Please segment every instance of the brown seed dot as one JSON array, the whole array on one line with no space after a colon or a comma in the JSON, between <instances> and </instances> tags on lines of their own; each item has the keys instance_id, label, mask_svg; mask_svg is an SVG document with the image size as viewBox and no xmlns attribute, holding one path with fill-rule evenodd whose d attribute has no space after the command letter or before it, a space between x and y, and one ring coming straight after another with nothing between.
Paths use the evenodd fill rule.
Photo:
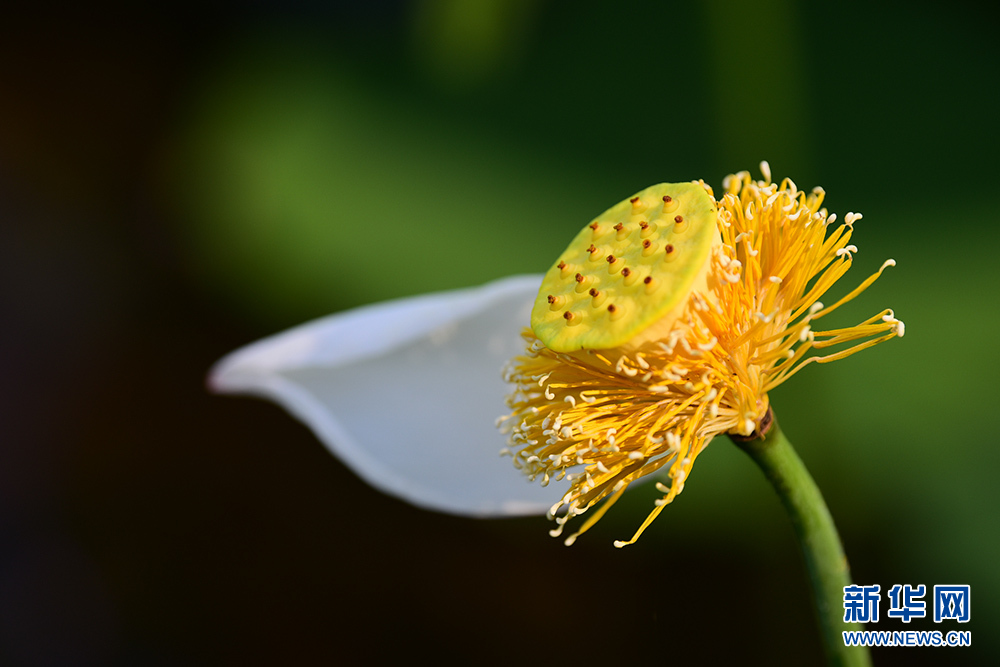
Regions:
<instances>
[{"instance_id":1,"label":"brown seed dot","mask_svg":"<svg viewBox=\"0 0 1000 667\"><path fill-rule=\"evenodd\" d=\"M597 222L594 222L589 225L589 226L592 230L596 231L597 230L599 225Z\"/></svg>"},{"instance_id":2,"label":"brown seed dot","mask_svg":"<svg viewBox=\"0 0 1000 667\"><path fill-rule=\"evenodd\" d=\"M607 309L609 313L613 313L617 310L615 305L614 304L610 304L607 308Z\"/></svg>"},{"instance_id":3,"label":"brown seed dot","mask_svg":"<svg viewBox=\"0 0 1000 667\"><path fill-rule=\"evenodd\" d=\"M596 288L592 288L589 290L589 294L593 297L597 297L600 293Z\"/></svg>"},{"instance_id":4,"label":"brown seed dot","mask_svg":"<svg viewBox=\"0 0 1000 667\"><path fill-rule=\"evenodd\" d=\"M644 230L648 228L648 222L644 221L641 221L639 224L640 228Z\"/></svg>"},{"instance_id":5,"label":"brown seed dot","mask_svg":"<svg viewBox=\"0 0 1000 667\"><path fill-rule=\"evenodd\" d=\"M592 244L588 247L587 251L592 254L596 252L597 251L596 247Z\"/></svg>"},{"instance_id":6,"label":"brown seed dot","mask_svg":"<svg viewBox=\"0 0 1000 667\"><path fill-rule=\"evenodd\" d=\"M681 224L684 220L682 216L681 215L677 215L674 219L675 223Z\"/></svg>"},{"instance_id":7,"label":"brown seed dot","mask_svg":"<svg viewBox=\"0 0 1000 667\"><path fill-rule=\"evenodd\" d=\"M664 195L662 198L663 202L668 203L669 203L673 200L672 199L669 195Z\"/></svg>"},{"instance_id":8,"label":"brown seed dot","mask_svg":"<svg viewBox=\"0 0 1000 667\"><path fill-rule=\"evenodd\" d=\"M565 311L563 316L567 321L572 320L574 316L572 315L574 314L569 311Z\"/></svg>"},{"instance_id":9,"label":"brown seed dot","mask_svg":"<svg viewBox=\"0 0 1000 667\"><path fill-rule=\"evenodd\" d=\"M584 281L584 277L581 273L577 273L575 277L575 279L578 283L582 283Z\"/></svg>"},{"instance_id":10,"label":"brown seed dot","mask_svg":"<svg viewBox=\"0 0 1000 667\"><path fill-rule=\"evenodd\" d=\"M635 203L639 200L639 197L637 196L630 199L630 203L634 204Z\"/></svg>"},{"instance_id":11,"label":"brown seed dot","mask_svg":"<svg viewBox=\"0 0 1000 667\"><path fill-rule=\"evenodd\" d=\"M649 241L648 239L643 241L642 246L647 249L651 246L651 241Z\"/></svg>"},{"instance_id":12,"label":"brown seed dot","mask_svg":"<svg viewBox=\"0 0 1000 667\"><path fill-rule=\"evenodd\" d=\"M619 223L613 226L616 231L621 231L623 228L623 224L621 223Z\"/></svg>"},{"instance_id":13,"label":"brown seed dot","mask_svg":"<svg viewBox=\"0 0 1000 667\"><path fill-rule=\"evenodd\" d=\"M631 270L626 267L622 269L622 275L623 277L627 277L631 274Z\"/></svg>"},{"instance_id":14,"label":"brown seed dot","mask_svg":"<svg viewBox=\"0 0 1000 667\"><path fill-rule=\"evenodd\" d=\"M643 281L644 284L648 285L652 282L652 278L651 276L647 276Z\"/></svg>"},{"instance_id":15,"label":"brown seed dot","mask_svg":"<svg viewBox=\"0 0 1000 667\"><path fill-rule=\"evenodd\" d=\"M561 261L557 264L557 268L558 268L561 270L565 268L566 266L565 262Z\"/></svg>"},{"instance_id":16,"label":"brown seed dot","mask_svg":"<svg viewBox=\"0 0 1000 667\"><path fill-rule=\"evenodd\" d=\"M674 252L675 248L672 244L668 244L665 246L665 250L666 254L670 254Z\"/></svg>"},{"instance_id":17,"label":"brown seed dot","mask_svg":"<svg viewBox=\"0 0 1000 667\"><path fill-rule=\"evenodd\" d=\"M609 264L615 262L616 260L615 256L613 254L609 254L606 259Z\"/></svg>"},{"instance_id":18,"label":"brown seed dot","mask_svg":"<svg viewBox=\"0 0 1000 667\"><path fill-rule=\"evenodd\" d=\"M551 304L555 303L556 299L557 298L553 295L548 295L547 299L549 304Z\"/></svg>"}]
</instances>

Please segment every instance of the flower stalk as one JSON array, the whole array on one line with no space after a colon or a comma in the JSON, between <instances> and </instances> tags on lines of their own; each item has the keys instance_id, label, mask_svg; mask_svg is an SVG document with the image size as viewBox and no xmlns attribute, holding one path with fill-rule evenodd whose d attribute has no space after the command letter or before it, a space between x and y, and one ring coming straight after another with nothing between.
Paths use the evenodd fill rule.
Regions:
<instances>
[{"instance_id":1,"label":"flower stalk","mask_svg":"<svg viewBox=\"0 0 1000 667\"><path fill-rule=\"evenodd\" d=\"M804 556L812 587L813 596L828 662L831 666L870 667L871 661L867 646L845 646L842 632L864 629L860 623L844 623L843 588L851 584L849 565L832 517L818 487L769 410L758 429L749 436L730 435L731 439L754 460L771 483L789 515Z\"/></svg>"}]
</instances>

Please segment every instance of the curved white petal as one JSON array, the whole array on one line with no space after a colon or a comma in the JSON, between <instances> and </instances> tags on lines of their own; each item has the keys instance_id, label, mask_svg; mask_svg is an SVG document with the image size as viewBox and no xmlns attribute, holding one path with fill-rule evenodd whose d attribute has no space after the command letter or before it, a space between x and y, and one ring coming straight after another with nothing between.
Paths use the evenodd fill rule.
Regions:
<instances>
[{"instance_id":1,"label":"curved white petal","mask_svg":"<svg viewBox=\"0 0 1000 667\"><path fill-rule=\"evenodd\" d=\"M237 350L217 363L209 377L210 388L220 392L256 394L272 399L308 425L326 446L369 483L383 491L425 508L476 516L544 513L565 492L565 483L546 486L528 482L499 452L506 440L497 430L494 422L503 411L508 386L501 379L502 364L524 349L519 333L527 323L542 276L516 276L469 289L437 293L371 305L317 320Z\"/></svg>"}]
</instances>

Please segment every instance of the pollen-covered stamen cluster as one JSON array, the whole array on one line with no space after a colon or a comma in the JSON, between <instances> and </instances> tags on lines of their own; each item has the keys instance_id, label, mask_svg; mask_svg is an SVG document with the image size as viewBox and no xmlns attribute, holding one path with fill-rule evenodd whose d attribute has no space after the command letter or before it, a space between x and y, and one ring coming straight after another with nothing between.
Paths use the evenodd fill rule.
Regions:
<instances>
[{"instance_id":1,"label":"pollen-covered stamen cluster","mask_svg":"<svg viewBox=\"0 0 1000 667\"><path fill-rule=\"evenodd\" d=\"M526 338L527 352L509 362L505 378L516 385L507 402L512 412L501 420L510 437L507 452L533 480L570 479L571 487L550 511L560 535L566 522L605 501L566 542L571 543L594 524L634 480L664 470L669 484L657 484L663 495L632 538L615 546L633 543L654 518L681 491L695 459L714 436L723 433L750 435L768 412L768 392L810 362L830 362L904 333L904 325L888 309L851 328L814 330L815 322L867 289L894 260L887 260L879 270L830 307L817 301L849 268L858 249L849 243L858 214L848 213L843 224L830 231L837 218L822 208L824 191L800 192L789 179L773 185L767 163L761 163L764 180L754 182L746 171L727 178L720 200L700 266L686 266L683 252L678 273L667 273L675 288L662 291L665 298L679 298L679 306L658 309L653 299L645 303L652 311L624 317L634 336L626 339L612 320L579 319L577 326L554 327L559 315L569 323L575 318L574 293L595 301L615 296L601 284L539 296ZM578 237L545 279L550 285L568 272L578 284L587 276L573 267L576 247L612 267L624 253L607 251ZM688 221L685 211L669 211L676 225ZM843 344L847 347L812 357L808 353ZM583 340L612 340L607 346L580 345ZM536 320L540 307L554 315ZM713 197L711 189L698 182L698 190ZM581 234L601 228L595 221ZM667 258L672 251L669 242L662 251Z\"/></svg>"},{"instance_id":2,"label":"pollen-covered stamen cluster","mask_svg":"<svg viewBox=\"0 0 1000 667\"><path fill-rule=\"evenodd\" d=\"M735 427L740 416L729 402L724 355L716 340L683 334L685 326L663 341L647 343L636 349L556 353L545 346L531 332L526 330L527 352L510 363L505 379L518 387L507 399L512 412L502 420L509 435L509 446L505 451L532 480L570 479L572 487L549 512L558 525L552 535L560 535L567 520L586 512L605 497L609 500L566 540L568 545L594 524L634 480L663 469L670 483L658 485L664 495L632 540L638 537L659 511L681 491L695 459L712 436Z\"/></svg>"},{"instance_id":3,"label":"pollen-covered stamen cluster","mask_svg":"<svg viewBox=\"0 0 1000 667\"><path fill-rule=\"evenodd\" d=\"M734 373L748 388L748 395L762 396L810 362L831 362L904 333L904 326L889 308L851 328L814 330L815 321L838 308L868 288L894 260L886 260L878 271L828 308L818 301L851 266L857 247L849 244L855 222L863 216L848 212L843 223L830 231L837 217L821 207L826 193L819 187L806 194L787 178L780 185L771 183L767 163L761 163L764 181L753 181L748 172L741 172L724 180L725 193L719 202L719 224L724 244L714 253L710 275L711 307L699 311L699 326L705 326L729 352ZM808 356L809 351L847 343L854 345L826 355ZM759 419L763 412L748 405L748 419ZM747 435L753 430L747 422L740 431Z\"/></svg>"}]
</instances>

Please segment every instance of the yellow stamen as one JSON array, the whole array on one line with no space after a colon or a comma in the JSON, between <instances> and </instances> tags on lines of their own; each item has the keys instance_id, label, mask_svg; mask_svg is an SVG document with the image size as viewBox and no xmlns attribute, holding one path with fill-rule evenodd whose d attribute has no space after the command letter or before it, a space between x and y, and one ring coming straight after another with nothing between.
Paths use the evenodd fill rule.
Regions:
<instances>
[{"instance_id":1,"label":"yellow stamen","mask_svg":"<svg viewBox=\"0 0 1000 667\"><path fill-rule=\"evenodd\" d=\"M790 179L771 182L769 168L761 165L766 179L754 182L746 171L726 178L720 200L702 182L654 186L606 211L582 231L546 276L525 339L528 352L510 362L505 375L516 387L507 400L511 412L504 420L514 464L532 479L570 479L570 488L551 512L558 525L555 536L572 517L594 510L567 543L589 530L638 478L665 470L671 485L657 485L664 494L629 541L616 541L616 547L634 543L661 511L681 493L696 458L716 434L750 434L769 408L768 392L811 363L830 363L904 333L904 326L889 309L852 327L812 330L813 323L865 291L893 261L889 262L829 308L817 302L851 266L856 247L849 244L859 214L847 214L845 224L830 229L837 218L822 208L825 191L800 192ZM810 351L846 344L852 346L821 356L809 356Z\"/></svg>"}]
</instances>

